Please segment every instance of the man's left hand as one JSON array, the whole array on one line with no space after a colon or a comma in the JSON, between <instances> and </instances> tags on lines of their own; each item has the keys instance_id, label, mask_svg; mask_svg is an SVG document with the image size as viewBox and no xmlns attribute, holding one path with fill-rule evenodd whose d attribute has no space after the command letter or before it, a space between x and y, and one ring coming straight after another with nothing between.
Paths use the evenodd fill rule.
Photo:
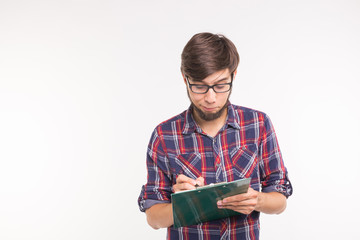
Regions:
<instances>
[{"instance_id":1,"label":"man's left hand","mask_svg":"<svg viewBox=\"0 0 360 240\"><path fill-rule=\"evenodd\" d=\"M228 209L239 212L245 214L249 214L253 211L255 210L259 203L259 192L251 188L249 188L247 193L240 194L225 198L224 199L217 202L218 208L223 209Z\"/></svg>"}]
</instances>

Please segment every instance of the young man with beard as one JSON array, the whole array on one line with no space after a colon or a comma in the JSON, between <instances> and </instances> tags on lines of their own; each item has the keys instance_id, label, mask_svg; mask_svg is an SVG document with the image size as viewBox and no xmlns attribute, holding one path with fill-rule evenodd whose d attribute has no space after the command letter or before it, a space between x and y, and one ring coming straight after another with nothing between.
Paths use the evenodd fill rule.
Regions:
<instances>
[{"instance_id":1,"label":"young man with beard","mask_svg":"<svg viewBox=\"0 0 360 240\"><path fill-rule=\"evenodd\" d=\"M193 36L184 48L182 55L181 72L191 104L188 110L162 123L155 128L151 137L147 152L147 162L148 178L147 183L143 186L138 202L141 211L145 211L149 225L156 229L168 227L167 239L259 239L259 213L278 214L285 210L287 197L291 195L292 189L281 155L274 129L268 116L262 112L231 104L229 100L239 61L239 56L233 43L223 35L207 33L200 33ZM187 227L173 228L173 216L171 200L171 193L186 190L195 189L195 185L203 186L212 183L233 181L244 178L252 178L248 192L223 199L217 202L218 208L236 210L240 215Z\"/></svg>"}]
</instances>

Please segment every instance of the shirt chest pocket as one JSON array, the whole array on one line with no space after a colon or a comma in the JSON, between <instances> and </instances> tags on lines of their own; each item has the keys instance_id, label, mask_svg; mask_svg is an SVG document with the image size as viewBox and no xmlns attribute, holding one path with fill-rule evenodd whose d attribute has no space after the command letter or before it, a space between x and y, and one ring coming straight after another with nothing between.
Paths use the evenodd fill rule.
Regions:
<instances>
[{"instance_id":1,"label":"shirt chest pocket","mask_svg":"<svg viewBox=\"0 0 360 240\"><path fill-rule=\"evenodd\" d=\"M182 154L175 157L173 166L172 167L173 180L177 181L176 180L176 177L181 174L182 174L193 179L195 179L201 176L202 163L201 158L201 154L199 153L192 153L188 154Z\"/></svg>"},{"instance_id":2,"label":"shirt chest pocket","mask_svg":"<svg viewBox=\"0 0 360 240\"><path fill-rule=\"evenodd\" d=\"M255 144L251 144L247 145L244 145L238 148L231 150L230 155L232 161L233 167L233 172L236 178L245 178L254 177L252 175L255 169L257 169L258 162L257 151L257 145Z\"/></svg>"}]
</instances>

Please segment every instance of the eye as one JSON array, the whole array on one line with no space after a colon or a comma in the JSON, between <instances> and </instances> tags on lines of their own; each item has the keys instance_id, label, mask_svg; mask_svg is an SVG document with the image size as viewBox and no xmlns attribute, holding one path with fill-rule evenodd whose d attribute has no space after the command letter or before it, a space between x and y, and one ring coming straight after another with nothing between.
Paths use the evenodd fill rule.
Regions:
<instances>
[{"instance_id":1,"label":"eye","mask_svg":"<svg viewBox=\"0 0 360 240\"><path fill-rule=\"evenodd\" d=\"M227 85L221 84L217 85L215 85L215 88L221 90L227 87L225 86Z\"/></svg>"},{"instance_id":2,"label":"eye","mask_svg":"<svg viewBox=\"0 0 360 240\"><path fill-rule=\"evenodd\" d=\"M203 90L207 89L207 86L203 85L195 85L192 87L194 87L198 90Z\"/></svg>"},{"instance_id":3,"label":"eye","mask_svg":"<svg viewBox=\"0 0 360 240\"><path fill-rule=\"evenodd\" d=\"M227 83L225 84L218 84L214 86L214 90L220 93L229 91L231 87L231 84Z\"/></svg>"}]
</instances>

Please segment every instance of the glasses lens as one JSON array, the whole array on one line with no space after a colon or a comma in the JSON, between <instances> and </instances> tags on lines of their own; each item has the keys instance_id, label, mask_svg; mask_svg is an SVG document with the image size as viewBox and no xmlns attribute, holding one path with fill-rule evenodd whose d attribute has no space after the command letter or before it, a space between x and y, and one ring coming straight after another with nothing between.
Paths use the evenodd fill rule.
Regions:
<instances>
[{"instance_id":1,"label":"glasses lens","mask_svg":"<svg viewBox=\"0 0 360 240\"><path fill-rule=\"evenodd\" d=\"M215 92L222 93L222 92L226 92L230 90L231 86L230 84L217 84L219 85L215 85L214 88Z\"/></svg>"},{"instance_id":2,"label":"glasses lens","mask_svg":"<svg viewBox=\"0 0 360 240\"><path fill-rule=\"evenodd\" d=\"M204 85L193 85L192 87L192 91L196 93L205 93L207 91L208 87Z\"/></svg>"}]
</instances>

